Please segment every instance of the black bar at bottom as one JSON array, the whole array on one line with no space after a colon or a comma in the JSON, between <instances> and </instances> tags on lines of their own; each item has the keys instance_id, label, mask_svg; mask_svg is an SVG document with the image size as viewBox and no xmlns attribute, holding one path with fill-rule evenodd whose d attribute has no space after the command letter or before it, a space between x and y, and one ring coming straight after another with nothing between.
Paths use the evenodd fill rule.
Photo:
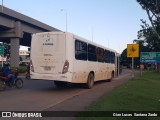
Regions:
<instances>
[{"instance_id":1,"label":"black bar at bottom","mask_svg":"<svg viewBox=\"0 0 160 120\"><path fill-rule=\"evenodd\" d=\"M0 111L0 117L160 117L160 111Z\"/></svg>"}]
</instances>

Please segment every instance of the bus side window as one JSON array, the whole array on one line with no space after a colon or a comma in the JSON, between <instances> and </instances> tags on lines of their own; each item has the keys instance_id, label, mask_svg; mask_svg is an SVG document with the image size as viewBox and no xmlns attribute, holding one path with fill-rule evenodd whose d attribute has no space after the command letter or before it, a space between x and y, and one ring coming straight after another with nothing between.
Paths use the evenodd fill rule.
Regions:
<instances>
[{"instance_id":1,"label":"bus side window","mask_svg":"<svg viewBox=\"0 0 160 120\"><path fill-rule=\"evenodd\" d=\"M103 58L105 58L104 53L104 49L98 47L97 50L97 58L98 62L104 62L105 59Z\"/></svg>"},{"instance_id":2,"label":"bus side window","mask_svg":"<svg viewBox=\"0 0 160 120\"><path fill-rule=\"evenodd\" d=\"M87 43L79 41L80 40L75 40L75 58L78 60L87 60Z\"/></svg>"},{"instance_id":3,"label":"bus side window","mask_svg":"<svg viewBox=\"0 0 160 120\"><path fill-rule=\"evenodd\" d=\"M96 50L96 46L94 46L90 44L88 44L88 61L97 61Z\"/></svg>"},{"instance_id":4,"label":"bus side window","mask_svg":"<svg viewBox=\"0 0 160 120\"><path fill-rule=\"evenodd\" d=\"M106 50L105 51L105 61L106 63L110 63L110 51Z\"/></svg>"},{"instance_id":5,"label":"bus side window","mask_svg":"<svg viewBox=\"0 0 160 120\"><path fill-rule=\"evenodd\" d=\"M112 52L110 53L111 63L115 63L115 54L116 53Z\"/></svg>"}]
</instances>

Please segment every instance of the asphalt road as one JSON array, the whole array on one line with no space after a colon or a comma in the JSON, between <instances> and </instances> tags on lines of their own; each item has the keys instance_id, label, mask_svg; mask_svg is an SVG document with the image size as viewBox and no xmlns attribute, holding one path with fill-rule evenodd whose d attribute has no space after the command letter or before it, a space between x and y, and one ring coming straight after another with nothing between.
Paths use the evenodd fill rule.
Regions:
<instances>
[{"instance_id":1,"label":"asphalt road","mask_svg":"<svg viewBox=\"0 0 160 120\"><path fill-rule=\"evenodd\" d=\"M58 88L55 86L53 81L32 80L28 80L24 78L23 79L24 83L24 87L22 89L18 89L14 87L12 88L8 88L4 91L0 91L0 111L73 111L77 110L80 111L82 110L91 103L96 100L100 97L114 89L116 87L122 84L128 80L129 79L133 77L130 70L125 70L119 77L115 78L114 78L112 82L100 82L96 83L92 89L84 89L82 86L72 85L68 87L64 88Z\"/></svg>"},{"instance_id":2,"label":"asphalt road","mask_svg":"<svg viewBox=\"0 0 160 120\"><path fill-rule=\"evenodd\" d=\"M88 91L88 90L78 86L73 85L69 87L62 88L58 88L55 86L53 81L32 80L28 80L24 78L23 79L24 84L23 88L19 89L15 88L17 87L9 88L8 88L4 91L0 91L0 111L41 111L46 109L50 107L60 103L67 99L68 99L76 95L81 94L84 92Z\"/></svg>"}]
</instances>

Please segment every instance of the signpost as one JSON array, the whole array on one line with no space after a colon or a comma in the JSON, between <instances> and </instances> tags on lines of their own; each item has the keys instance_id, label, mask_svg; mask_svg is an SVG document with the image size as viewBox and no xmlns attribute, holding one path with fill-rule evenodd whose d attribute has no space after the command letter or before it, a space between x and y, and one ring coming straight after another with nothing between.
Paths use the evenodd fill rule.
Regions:
<instances>
[{"instance_id":1,"label":"signpost","mask_svg":"<svg viewBox=\"0 0 160 120\"><path fill-rule=\"evenodd\" d=\"M141 76L142 74L143 69L144 71L144 64L140 64Z\"/></svg>"},{"instance_id":2,"label":"signpost","mask_svg":"<svg viewBox=\"0 0 160 120\"><path fill-rule=\"evenodd\" d=\"M154 63L156 66L156 70L158 70L158 63L160 63L160 52L141 52L140 59L141 63Z\"/></svg>"},{"instance_id":3,"label":"signpost","mask_svg":"<svg viewBox=\"0 0 160 120\"><path fill-rule=\"evenodd\" d=\"M153 62L151 63L155 62L154 63L160 62L160 52L141 52L140 59L140 60L142 63L151 62L149 63Z\"/></svg>"},{"instance_id":4,"label":"signpost","mask_svg":"<svg viewBox=\"0 0 160 120\"><path fill-rule=\"evenodd\" d=\"M127 44L127 57L132 57L130 58L135 57L139 57L139 44Z\"/></svg>"},{"instance_id":5,"label":"signpost","mask_svg":"<svg viewBox=\"0 0 160 120\"><path fill-rule=\"evenodd\" d=\"M0 46L0 55L3 56L4 54L4 46Z\"/></svg>"},{"instance_id":6,"label":"signpost","mask_svg":"<svg viewBox=\"0 0 160 120\"><path fill-rule=\"evenodd\" d=\"M134 57L139 57L139 44L127 44L127 56L128 58L132 58L132 63L133 77L134 75Z\"/></svg>"},{"instance_id":7,"label":"signpost","mask_svg":"<svg viewBox=\"0 0 160 120\"><path fill-rule=\"evenodd\" d=\"M4 54L4 46L0 46L0 56L3 56L1 57L3 58ZM3 59L2 58L2 67L3 67Z\"/></svg>"}]
</instances>

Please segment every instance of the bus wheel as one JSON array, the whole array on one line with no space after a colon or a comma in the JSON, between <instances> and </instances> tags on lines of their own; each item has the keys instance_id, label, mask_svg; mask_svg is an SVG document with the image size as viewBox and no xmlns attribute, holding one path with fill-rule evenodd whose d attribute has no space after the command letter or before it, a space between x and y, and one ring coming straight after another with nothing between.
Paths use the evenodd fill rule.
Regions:
<instances>
[{"instance_id":1,"label":"bus wheel","mask_svg":"<svg viewBox=\"0 0 160 120\"><path fill-rule=\"evenodd\" d=\"M91 89L93 87L94 83L94 77L93 73L90 73L88 76L87 82L86 85L85 85L87 89Z\"/></svg>"},{"instance_id":2,"label":"bus wheel","mask_svg":"<svg viewBox=\"0 0 160 120\"><path fill-rule=\"evenodd\" d=\"M114 72L112 72L111 74L111 78L107 81L110 82L111 82L114 77Z\"/></svg>"}]
</instances>

